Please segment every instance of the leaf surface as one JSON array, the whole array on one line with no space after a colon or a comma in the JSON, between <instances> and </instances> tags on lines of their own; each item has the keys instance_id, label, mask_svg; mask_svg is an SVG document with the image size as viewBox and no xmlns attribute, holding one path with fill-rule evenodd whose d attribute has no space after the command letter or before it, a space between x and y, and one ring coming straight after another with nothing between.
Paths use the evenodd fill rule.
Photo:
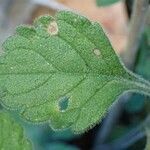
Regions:
<instances>
[{"instance_id":1,"label":"leaf surface","mask_svg":"<svg viewBox=\"0 0 150 150\"><path fill-rule=\"evenodd\" d=\"M1 112L0 113L0 149L3 150L31 150L32 148L31 143L25 138L23 134L23 130L21 126L14 121L7 113Z\"/></svg>"},{"instance_id":2,"label":"leaf surface","mask_svg":"<svg viewBox=\"0 0 150 150\"><path fill-rule=\"evenodd\" d=\"M124 67L115 53L107 37L99 24L91 21L84 17L71 12L61 11L54 18L50 16L43 16L35 20L34 25L30 27L28 26L21 26L16 29L16 34L7 39L3 46L5 53L0 58L0 83L1 103L6 107L12 109L19 109L22 116L27 120L33 122L43 122L48 121L53 129L61 129L71 127L72 130L76 132L82 132L90 128L100 121L108 109L117 98L125 91L134 90L134 91L146 89L148 91L150 90L138 82L136 76L131 73ZM140 82L145 84L150 86L142 80Z\"/></svg>"}]
</instances>

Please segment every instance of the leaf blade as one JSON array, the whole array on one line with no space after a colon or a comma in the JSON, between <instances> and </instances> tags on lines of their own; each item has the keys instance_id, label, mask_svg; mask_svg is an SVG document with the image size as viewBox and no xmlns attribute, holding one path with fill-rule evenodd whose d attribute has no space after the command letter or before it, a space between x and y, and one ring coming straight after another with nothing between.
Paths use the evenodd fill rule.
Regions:
<instances>
[{"instance_id":1,"label":"leaf blade","mask_svg":"<svg viewBox=\"0 0 150 150\"><path fill-rule=\"evenodd\" d=\"M118 96L125 92L123 91L145 89L138 83L139 79L131 73L125 69L118 57L115 53L111 45L102 28L96 23L91 22L86 18L70 12L63 11L56 14L55 18L48 16L43 16L36 20L33 27L19 27L16 34L7 40L4 44L5 54L0 59L3 59L3 64L0 64L0 80L0 86L4 90L5 88L5 94L0 102L6 107L12 109L20 109L23 117L32 122L42 122L49 121L53 129L60 129L71 127L74 132L82 132L94 125L101 119ZM68 105L66 109L60 110L59 102L65 97L68 99Z\"/></svg>"},{"instance_id":2,"label":"leaf blade","mask_svg":"<svg viewBox=\"0 0 150 150\"><path fill-rule=\"evenodd\" d=\"M32 148L31 143L25 138L23 134L23 130L21 126L14 121L8 114L9 113L1 112L0 113L0 140L1 138L0 143L0 149L6 150L10 149L15 150L25 149L26 150L31 150Z\"/></svg>"}]
</instances>

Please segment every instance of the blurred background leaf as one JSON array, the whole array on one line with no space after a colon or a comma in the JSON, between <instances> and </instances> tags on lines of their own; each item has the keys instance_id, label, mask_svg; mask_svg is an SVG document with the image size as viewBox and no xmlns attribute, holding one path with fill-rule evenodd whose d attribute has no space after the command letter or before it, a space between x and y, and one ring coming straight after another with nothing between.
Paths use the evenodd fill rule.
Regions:
<instances>
[{"instance_id":1,"label":"blurred background leaf","mask_svg":"<svg viewBox=\"0 0 150 150\"><path fill-rule=\"evenodd\" d=\"M121 0L96 0L97 5L100 6L105 6L113 4L120 1Z\"/></svg>"},{"instance_id":2,"label":"blurred background leaf","mask_svg":"<svg viewBox=\"0 0 150 150\"><path fill-rule=\"evenodd\" d=\"M145 34L144 32L143 36L139 49L137 58L135 66L135 72L145 78L149 80L150 80L150 33L149 35L150 31L150 29L148 26L145 30ZM141 95L137 94L133 94L131 98L127 103L125 107L126 111L129 113L136 113L141 112L145 105L145 102L146 96Z\"/></svg>"},{"instance_id":3,"label":"blurred background leaf","mask_svg":"<svg viewBox=\"0 0 150 150\"><path fill-rule=\"evenodd\" d=\"M130 128L127 127L123 125L117 125L113 130L110 135L108 139L109 142L115 141L114 140L119 138L124 135L126 134L124 133L128 133L126 132L130 131Z\"/></svg>"},{"instance_id":4,"label":"blurred background leaf","mask_svg":"<svg viewBox=\"0 0 150 150\"><path fill-rule=\"evenodd\" d=\"M133 94L132 97L132 99L127 102L125 106L125 110L129 113L137 113L141 111L142 111L142 110L144 106L145 105L144 100L145 97L143 95L137 94Z\"/></svg>"},{"instance_id":5,"label":"blurred background leaf","mask_svg":"<svg viewBox=\"0 0 150 150\"><path fill-rule=\"evenodd\" d=\"M143 38L141 42L141 45L139 51L138 57L137 59L135 71L139 74L146 78L146 79L150 79L150 27L147 27L145 30L145 32L143 36Z\"/></svg>"},{"instance_id":6,"label":"blurred background leaf","mask_svg":"<svg viewBox=\"0 0 150 150\"><path fill-rule=\"evenodd\" d=\"M150 150L150 127L147 127L146 130L147 140L145 150Z\"/></svg>"},{"instance_id":7,"label":"blurred background leaf","mask_svg":"<svg viewBox=\"0 0 150 150\"><path fill-rule=\"evenodd\" d=\"M50 143L49 146L48 144L45 150L80 150L74 146L65 144L60 142L52 142L54 143Z\"/></svg>"}]
</instances>

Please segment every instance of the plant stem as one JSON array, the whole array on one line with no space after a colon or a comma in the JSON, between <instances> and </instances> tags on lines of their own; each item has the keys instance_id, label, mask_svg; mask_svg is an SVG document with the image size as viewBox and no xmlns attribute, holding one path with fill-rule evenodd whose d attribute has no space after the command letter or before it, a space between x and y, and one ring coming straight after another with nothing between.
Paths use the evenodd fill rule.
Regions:
<instances>
[{"instance_id":1,"label":"plant stem","mask_svg":"<svg viewBox=\"0 0 150 150\"><path fill-rule=\"evenodd\" d=\"M116 105L113 105L106 119L103 121L102 126L100 130L97 135L96 141L95 142L95 146L100 144L105 143L105 141L109 135L109 134L112 130L114 126L117 122L118 118L120 117L121 111L122 111L125 104L129 99L130 95L130 94L127 93L127 94L122 97L114 104ZM139 76L129 71L128 72L131 76L131 81L127 81L129 82L131 87L135 90L132 90L135 92L142 93L146 95L150 96L150 82L148 81L147 81Z\"/></svg>"},{"instance_id":2,"label":"plant stem","mask_svg":"<svg viewBox=\"0 0 150 150\"><path fill-rule=\"evenodd\" d=\"M136 90L140 93L142 93L146 95L150 96L150 82L133 73L129 71L129 73L133 78L132 79L134 82L131 81L131 84L135 85L135 90Z\"/></svg>"},{"instance_id":3,"label":"plant stem","mask_svg":"<svg viewBox=\"0 0 150 150\"><path fill-rule=\"evenodd\" d=\"M132 70L133 70L134 65L137 51L140 41L145 23L146 18L146 14L148 11L149 4L148 6L148 4L149 0L136 0L134 1L133 12L131 18L130 28L128 38L128 40L125 52L123 58L126 65L127 66ZM97 134L96 140L94 145L96 146L100 144L105 142L110 133L120 116L124 106L127 101L129 100L130 94L126 94L118 100L118 101L110 110L107 116L104 120L102 124L102 126L99 130Z\"/></svg>"},{"instance_id":4,"label":"plant stem","mask_svg":"<svg viewBox=\"0 0 150 150\"><path fill-rule=\"evenodd\" d=\"M138 48L140 43L140 39L141 39L144 28L147 15L147 14L149 7L149 0L135 0L134 3L133 8L133 12L131 18L130 26L128 36L128 40L126 48L123 54L123 59L126 65L129 69L133 70L135 61Z\"/></svg>"}]
</instances>

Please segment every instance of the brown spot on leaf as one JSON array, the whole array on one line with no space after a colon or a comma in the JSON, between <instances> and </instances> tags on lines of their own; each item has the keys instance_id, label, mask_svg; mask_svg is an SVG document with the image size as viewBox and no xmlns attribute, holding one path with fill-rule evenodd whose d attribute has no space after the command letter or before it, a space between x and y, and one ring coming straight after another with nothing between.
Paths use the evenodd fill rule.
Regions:
<instances>
[{"instance_id":1,"label":"brown spot on leaf","mask_svg":"<svg viewBox=\"0 0 150 150\"><path fill-rule=\"evenodd\" d=\"M51 35L57 35L58 33L58 26L56 22L57 21L53 21L53 23L52 21L48 27L48 33Z\"/></svg>"}]
</instances>

